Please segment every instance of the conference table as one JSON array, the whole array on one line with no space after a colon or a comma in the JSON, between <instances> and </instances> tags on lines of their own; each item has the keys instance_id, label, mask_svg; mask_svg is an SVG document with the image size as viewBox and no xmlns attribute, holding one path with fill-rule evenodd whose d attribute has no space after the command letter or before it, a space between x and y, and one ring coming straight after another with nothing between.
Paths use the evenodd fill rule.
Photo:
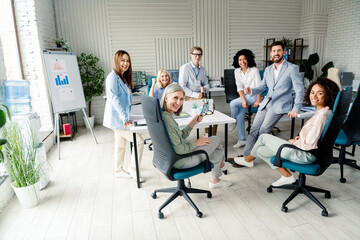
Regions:
<instances>
[{"instance_id":1,"label":"conference table","mask_svg":"<svg viewBox=\"0 0 360 240\"><path fill-rule=\"evenodd\" d=\"M225 129L224 150L225 159L227 159L228 149L228 123L236 123L236 120L227 115L216 110L212 110L212 99L210 99L209 105L211 114L208 114L204 116L202 121L194 126L194 129L197 129L197 136L199 136L199 129L209 127L209 129L213 125L224 125ZM148 132L146 124L143 116L141 103L138 105L133 105L131 109L131 120L137 123L137 126L133 125L130 130L133 134L133 143L136 143L136 133L143 134ZM202 103L202 100L197 100L193 101L184 101L183 110L184 113L187 113L188 117L175 118L181 129L185 127L188 123L193 118L194 114L191 113L191 107L195 102L199 107ZM138 158L137 145L133 144L135 160L137 179L137 187L140 188L139 173L139 167ZM211 137L211 128L208 132Z\"/></svg>"}]
</instances>

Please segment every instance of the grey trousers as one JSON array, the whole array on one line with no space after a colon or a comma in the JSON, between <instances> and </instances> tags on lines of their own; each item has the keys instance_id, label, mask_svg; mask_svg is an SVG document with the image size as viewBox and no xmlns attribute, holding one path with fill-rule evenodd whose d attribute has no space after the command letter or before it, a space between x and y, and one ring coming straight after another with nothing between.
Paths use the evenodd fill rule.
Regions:
<instances>
[{"instance_id":1,"label":"grey trousers","mask_svg":"<svg viewBox=\"0 0 360 240\"><path fill-rule=\"evenodd\" d=\"M269 102L265 108L260 111L257 112L252 126L251 127L250 132L246 141L246 143L245 147L243 151L243 156L245 156L249 155L255 143L260 135L264 133L270 133L273 128L280 119L284 114L276 114L272 112L271 107L271 102Z\"/></svg>"},{"instance_id":2,"label":"grey trousers","mask_svg":"<svg viewBox=\"0 0 360 240\"><path fill-rule=\"evenodd\" d=\"M204 150L208 153L210 160L214 165L214 166L211 171L212 175L212 179L216 179L220 177L222 174L221 168L220 167L221 163L224 159L222 148L220 145L220 138L217 136L211 136L210 139L211 139L211 143L210 145L206 145L200 146L195 148L194 151L199 150ZM206 158L203 153L199 155L196 155L188 158L188 160L182 168L183 169L190 168L200 164L202 162L206 160Z\"/></svg>"},{"instance_id":3,"label":"grey trousers","mask_svg":"<svg viewBox=\"0 0 360 240\"><path fill-rule=\"evenodd\" d=\"M276 155L277 151L281 145L285 144L289 144L289 142L280 138L274 136L270 134L262 134L257 141L254 146L251 152L252 156L260 158L266 162L273 169L279 168L273 165L270 161L272 157ZM316 159L316 157L310 153L305 152L300 150L287 148L284 148L281 153L281 157L286 159L295 163L304 164L308 164L314 162Z\"/></svg>"}]
</instances>

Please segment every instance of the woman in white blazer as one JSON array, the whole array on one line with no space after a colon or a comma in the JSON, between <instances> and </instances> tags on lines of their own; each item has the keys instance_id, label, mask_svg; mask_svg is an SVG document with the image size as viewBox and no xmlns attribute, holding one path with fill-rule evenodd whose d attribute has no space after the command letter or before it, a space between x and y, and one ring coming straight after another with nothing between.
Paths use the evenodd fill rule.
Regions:
<instances>
[{"instance_id":1,"label":"woman in white blazer","mask_svg":"<svg viewBox=\"0 0 360 240\"><path fill-rule=\"evenodd\" d=\"M108 128L113 129L115 138L114 151L115 177L130 178L136 179L136 171L134 157L133 155L130 167L126 170L123 169L124 158L125 154L126 141L132 142L133 138L132 134L127 127L132 127L132 122L130 119L130 114L132 98L132 93L131 88L133 88L132 75L132 69L130 56L126 51L120 50L114 54L113 61L113 71L106 77L106 94L107 98L104 115L103 125ZM138 133L136 137L137 141L137 145L139 160L141 164L144 143L143 138ZM140 181L143 182L143 181L140 177Z\"/></svg>"}]
</instances>

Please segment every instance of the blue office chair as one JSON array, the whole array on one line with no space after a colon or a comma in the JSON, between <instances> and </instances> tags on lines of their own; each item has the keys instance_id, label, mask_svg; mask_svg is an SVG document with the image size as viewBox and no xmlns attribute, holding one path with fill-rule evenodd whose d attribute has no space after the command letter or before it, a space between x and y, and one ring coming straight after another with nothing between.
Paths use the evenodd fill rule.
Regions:
<instances>
[{"instance_id":1,"label":"blue office chair","mask_svg":"<svg viewBox=\"0 0 360 240\"><path fill-rule=\"evenodd\" d=\"M148 82L147 95L149 95L150 90L152 86L153 81L155 81L157 77L156 76L152 76L148 78Z\"/></svg>"},{"instance_id":2,"label":"blue office chair","mask_svg":"<svg viewBox=\"0 0 360 240\"><path fill-rule=\"evenodd\" d=\"M284 213L288 211L286 205L296 197L299 193L303 193L322 209L322 216L328 216L328 213L326 209L310 192L318 192L325 193L325 198L330 198L331 194L330 191L325 190L306 185L306 175L319 176L333 163L333 146L337 136L338 135L344 121L352 96L352 89L347 89L338 93L334 106L333 112L329 118L318 144L318 148L304 152L311 152L316 158L316 162L309 164L299 164L292 162L280 157L281 151L285 148L290 148L302 150L291 144L283 144L278 150L276 154L270 161L276 166L286 168L290 170L299 172L299 176L296 183L275 187L271 185L267 188L268 193L272 192L272 188L280 188L294 190L290 196L284 202L281 209Z\"/></svg>"},{"instance_id":3,"label":"blue office chair","mask_svg":"<svg viewBox=\"0 0 360 240\"><path fill-rule=\"evenodd\" d=\"M177 181L177 187L160 189L155 189L151 196L154 200L156 198L158 192L169 192L173 194L159 207L158 217L161 219L164 218L164 214L160 211L176 198L179 196L183 196L196 211L196 216L201 218L203 214L199 210L187 193L206 193L208 198L213 197L210 191L191 188L190 180L187 188L184 179L189 178L198 174L209 172L213 166L210 162L208 154L203 150L199 150L186 154L176 154L168 134L166 126L162 118L159 101L158 99L146 96L141 96L142 107L148 130L153 143L154 152L153 159L153 165L167 177L171 181ZM204 154L207 160L192 168L186 169L176 169L172 166L180 159L200 154Z\"/></svg>"},{"instance_id":4,"label":"blue office chair","mask_svg":"<svg viewBox=\"0 0 360 240\"><path fill-rule=\"evenodd\" d=\"M344 164L349 166L360 170L360 166L356 165L356 160L348 159L346 157L346 147L358 145L360 144L360 100L358 96L360 89L360 84L355 97L355 98L352 104L349 112L341 129L339 134L336 139L335 144L340 146L340 150L339 157L334 159L334 163L339 163L340 167L340 173L341 175L340 182L345 183L347 179L343 177L344 173L343 172L343 166Z\"/></svg>"}]
</instances>

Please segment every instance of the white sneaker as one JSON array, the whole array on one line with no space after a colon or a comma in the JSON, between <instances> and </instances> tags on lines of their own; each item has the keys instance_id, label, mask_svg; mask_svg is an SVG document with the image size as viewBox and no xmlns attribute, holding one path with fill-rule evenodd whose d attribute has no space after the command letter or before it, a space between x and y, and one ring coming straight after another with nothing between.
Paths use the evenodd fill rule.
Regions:
<instances>
[{"instance_id":1,"label":"white sneaker","mask_svg":"<svg viewBox=\"0 0 360 240\"><path fill-rule=\"evenodd\" d=\"M282 176L276 181L272 183L272 186L277 187L288 184L291 184L297 181L296 180L292 175L290 177L286 177Z\"/></svg>"},{"instance_id":2,"label":"white sneaker","mask_svg":"<svg viewBox=\"0 0 360 240\"><path fill-rule=\"evenodd\" d=\"M219 179L221 180L217 183L214 183L210 181L209 184L209 188L213 189L218 188L223 188L228 187L232 185L232 182L227 180L225 180Z\"/></svg>"},{"instance_id":3,"label":"white sneaker","mask_svg":"<svg viewBox=\"0 0 360 240\"><path fill-rule=\"evenodd\" d=\"M235 148L239 148L243 146L245 146L246 142L245 140L241 141L239 139L238 142L234 145L232 146Z\"/></svg>"},{"instance_id":4,"label":"white sneaker","mask_svg":"<svg viewBox=\"0 0 360 240\"><path fill-rule=\"evenodd\" d=\"M128 173L124 171L119 171L121 172L115 172L115 177L119 178L123 178L130 179L132 178L129 173Z\"/></svg>"},{"instance_id":5,"label":"white sneaker","mask_svg":"<svg viewBox=\"0 0 360 240\"><path fill-rule=\"evenodd\" d=\"M235 157L234 160L238 165L240 165L244 166L249 167L249 168L254 166L254 161L249 162L245 161L244 157Z\"/></svg>"},{"instance_id":6,"label":"white sneaker","mask_svg":"<svg viewBox=\"0 0 360 240\"><path fill-rule=\"evenodd\" d=\"M137 179L136 172L137 171L132 169L134 168L130 167L127 169L127 171L131 177L132 178L136 181ZM142 183L146 181L140 177L142 176L139 176L139 180L141 184Z\"/></svg>"},{"instance_id":7,"label":"white sneaker","mask_svg":"<svg viewBox=\"0 0 360 240\"><path fill-rule=\"evenodd\" d=\"M232 131L236 128L237 124L235 123L230 123L229 126L228 130L231 131Z\"/></svg>"}]
</instances>

